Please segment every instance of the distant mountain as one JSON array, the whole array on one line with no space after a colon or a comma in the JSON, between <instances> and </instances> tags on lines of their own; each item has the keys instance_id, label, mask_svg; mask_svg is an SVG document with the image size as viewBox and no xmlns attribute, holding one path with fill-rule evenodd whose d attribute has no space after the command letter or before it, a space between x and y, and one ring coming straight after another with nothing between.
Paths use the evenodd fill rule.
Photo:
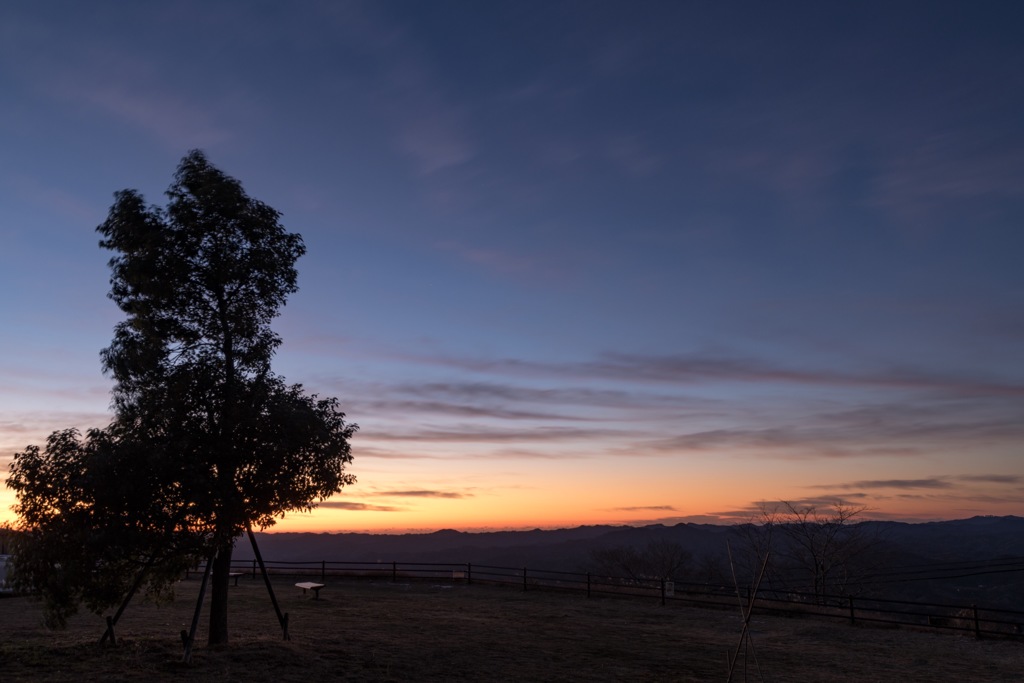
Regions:
<instances>
[{"instance_id":1,"label":"distant mountain","mask_svg":"<svg viewBox=\"0 0 1024 683\"><path fill-rule=\"evenodd\" d=\"M446 529L431 533L394 535L359 533L256 533L261 552L266 559L297 561L410 561L493 564L516 567L525 566L572 571L585 567L592 551L602 548L629 546L640 547L654 540L678 543L689 550L694 557L725 555L727 541L735 545L742 542L741 527L684 523L672 526L584 526L568 529L469 533ZM1004 557L1024 557L1024 517L1007 516L924 523L868 522L861 523L907 560L934 562L980 561ZM236 546L235 558L241 561L251 560L253 551L242 538Z\"/></svg>"},{"instance_id":2,"label":"distant mountain","mask_svg":"<svg viewBox=\"0 0 1024 683\"><path fill-rule=\"evenodd\" d=\"M653 541L679 544L693 556L691 571L715 572L725 582L728 575L727 543L736 556L747 550L746 525L730 526L685 523L672 526L583 526L569 529L470 533L444 529L433 533L392 535L357 533L256 533L263 558L273 561L316 562L320 561L457 563L571 572L592 571L596 551L617 548L644 548ZM879 576L869 589L877 596L937 602L976 603L1024 610L1024 517L1006 516L923 523L865 522L860 524L875 542L871 551L872 570ZM250 545L243 537L236 545L235 560L248 563L253 557Z\"/></svg>"},{"instance_id":3,"label":"distant mountain","mask_svg":"<svg viewBox=\"0 0 1024 683\"><path fill-rule=\"evenodd\" d=\"M731 526L680 524L672 527L657 525L639 527L617 526L584 526L568 529L471 533L448 530L425 534L390 535L357 533L322 534L306 533L256 533L261 552L267 560L308 561L355 561L466 563L507 567L527 567L560 571L587 571L592 553L597 549L627 546L641 547L654 540L664 540L681 544L695 556L725 553L725 542L737 533ZM236 545L235 560L250 561L253 555L249 542L242 538Z\"/></svg>"},{"instance_id":4,"label":"distant mountain","mask_svg":"<svg viewBox=\"0 0 1024 683\"><path fill-rule=\"evenodd\" d=\"M570 529L472 533L444 530L426 534L406 534L396 535L353 533L322 534L304 533L256 533L258 542L264 558L295 561L313 561L326 560L349 561L449 562L454 563L474 562L484 564L496 562L495 558L522 558L511 565L518 566L528 557L536 567L538 559L561 555L560 549L602 537L618 527L602 526L584 526ZM252 559L251 547L243 539L237 544L235 557L240 560Z\"/></svg>"},{"instance_id":5,"label":"distant mountain","mask_svg":"<svg viewBox=\"0 0 1024 683\"><path fill-rule=\"evenodd\" d=\"M1003 557L1024 556L1024 518L1015 516L996 517L990 516L978 516L970 519L912 524L892 522L870 522L882 529L882 536L888 541L909 551L930 559L948 562L967 560L981 560Z\"/></svg>"},{"instance_id":6,"label":"distant mountain","mask_svg":"<svg viewBox=\"0 0 1024 683\"><path fill-rule=\"evenodd\" d=\"M1024 611L1024 518L1013 516L998 517L981 516L968 519L914 524L888 522L872 522L878 529L878 537L881 541L880 553L886 561L878 570L881 581L890 580L875 586L876 591L888 597L915 601L957 604L975 604Z\"/></svg>"}]
</instances>

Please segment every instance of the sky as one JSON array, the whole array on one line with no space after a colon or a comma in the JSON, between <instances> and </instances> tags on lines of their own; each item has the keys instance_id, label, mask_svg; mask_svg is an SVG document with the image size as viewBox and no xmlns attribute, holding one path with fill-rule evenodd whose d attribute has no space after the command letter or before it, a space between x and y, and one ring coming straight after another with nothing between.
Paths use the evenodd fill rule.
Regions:
<instances>
[{"instance_id":1,"label":"sky","mask_svg":"<svg viewBox=\"0 0 1024 683\"><path fill-rule=\"evenodd\" d=\"M318 395L335 396L359 430L353 442L355 484L308 514L288 514L276 531L408 531L546 528L582 525L745 521L763 504L783 500L826 508L836 500L865 508L863 517L915 521L1024 513L1024 11L1016 2L394 2L62 2L0 3L0 467L56 429L106 425L112 384L98 360L122 315L109 299L108 257L95 234L119 190L132 187L160 206L181 156L197 148L303 236L308 252L298 263L299 286L273 327L284 339L273 368ZM0 486L0 519L12 519L13 493Z\"/></svg>"}]
</instances>

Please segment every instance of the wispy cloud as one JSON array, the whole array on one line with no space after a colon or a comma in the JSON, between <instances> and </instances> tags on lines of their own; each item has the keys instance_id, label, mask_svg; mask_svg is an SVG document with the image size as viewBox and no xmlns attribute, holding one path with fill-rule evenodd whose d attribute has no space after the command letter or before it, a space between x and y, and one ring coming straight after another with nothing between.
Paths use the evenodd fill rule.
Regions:
<instances>
[{"instance_id":1,"label":"wispy cloud","mask_svg":"<svg viewBox=\"0 0 1024 683\"><path fill-rule=\"evenodd\" d=\"M590 383L596 380L625 384L671 387L675 391L688 387L697 389L718 383L791 385L796 387L928 392L934 396L953 399L987 397L1024 400L1024 374L1005 373L996 376L980 371L954 373L906 366L881 365L862 362L858 368L851 362L823 367L819 364L782 362L765 357L722 350L713 352L699 351L666 355L607 352L577 361L551 362L525 358L455 356L442 353L424 353L377 346L360 349L351 339L332 345L348 357L357 354L424 367L447 368L486 377L513 377L520 379L547 380L561 384L567 379ZM486 386L487 380L464 383ZM327 351L332 344L315 342Z\"/></svg>"},{"instance_id":2,"label":"wispy cloud","mask_svg":"<svg viewBox=\"0 0 1024 683\"><path fill-rule=\"evenodd\" d=\"M547 412L535 410L521 410L512 408L477 406L437 401L385 400L367 400L360 404L367 412L395 414L428 414L452 417L510 420L563 421L590 421L593 419L583 416L574 416L563 413Z\"/></svg>"},{"instance_id":3,"label":"wispy cloud","mask_svg":"<svg viewBox=\"0 0 1024 683\"><path fill-rule=\"evenodd\" d=\"M571 443L567 444L563 447L558 447L539 442L533 448L519 447L493 448L473 455L473 459L508 460L520 459L531 460L581 460L591 458L601 452L594 448Z\"/></svg>"},{"instance_id":4,"label":"wispy cloud","mask_svg":"<svg viewBox=\"0 0 1024 683\"><path fill-rule=\"evenodd\" d=\"M1013 410L1006 407L980 406L972 412L959 405L923 403L914 407L886 404L829 413L804 412L796 419L791 417L776 418L771 426L753 427L742 425L719 429L694 431L647 441L639 445L639 451L671 453L726 451L762 452L780 457L802 458L809 457L841 458L856 457L917 457L932 454L938 449L948 450L955 444L965 447L981 442L999 442L1012 443L1024 436L1024 426L1013 418Z\"/></svg>"},{"instance_id":5,"label":"wispy cloud","mask_svg":"<svg viewBox=\"0 0 1024 683\"><path fill-rule=\"evenodd\" d=\"M11 72L29 88L65 106L101 114L119 125L125 125L149 134L176 153L188 148L213 146L232 137L231 127L225 122L232 114L252 110L252 102L241 101L238 89L227 92L222 88L206 98L196 94L194 79L184 85L178 83L181 60L164 63L160 55L127 41L114 41L97 38L94 31L82 29L71 24L15 16L6 17L0 49L7 60L19 66ZM160 13L154 21L180 23L182 32L196 28L195 12L186 18L172 13ZM97 21L109 20L100 8L94 15ZM66 202L72 211L78 211L77 201Z\"/></svg>"},{"instance_id":6,"label":"wispy cloud","mask_svg":"<svg viewBox=\"0 0 1024 683\"><path fill-rule=\"evenodd\" d=\"M876 500L867 494L845 492L841 494L799 498L784 501L774 500L753 501L746 505L733 509L708 513L707 517L710 523L721 524L732 524L761 523L766 517L785 512L787 503L797 510L813 508L819 517L827 518L834 510L836 505L841 505L845 508L856 512L852 522L870 521L877 519L894 519L900 515L877 509L874 504Z\"/></svg>"},{"instance_id":7,"label":"wispy cloud","mask_svg":"<svg viewBox=\"0 0 1024 683\"><path fill-rule=\"evenodd\" d=\"M640 393L614 389L597 389L585 387L556 387L548 388L528 387L508 383L468 382L442 382L402 383L393 387L396 392L425 397L447 396L459 401L506 401L536 404L565 406L570 405L582 405L596 407L620 407L624 405L636 405L647 408L679 403L682 399L676 396L664 396L648 393ZM704 399L692 398L693 407L706 404Z\"/></svg>"},{"instance_id":8,"label":"wispy cloud","mask_svg":"<svg viewBox=\"0 0 1024 683\"><path fill-rule=\"evenodd\" d=\"M955 478L962 482L979 483L1006 484L1010 485L1024 483L1024 476L1016 475L990 474L976 474L974 475L960 475Z\"/></svg>"},{"instance_id":9,"label":"wispy cloud","mask_svg":"<svg viewBox=\"0 0 1024 683\"><path fill-rule=\"evenodd\" d=\"M353 446L353 453L359 463L366 459L395 460L424 460L449 461L470 459L476 460L551 460L584 459L596 455L594 449L573 449L574 444L569 443L563 448L541 441L531 444L534 448L525 447L500 447L480 441L480 446L467 451L464 447L464 442L453 442L450 449L445 448L447 442L443 440L428 441L422 447L415 445L415 439L409 439L409 443L392 448L382 445L390 442L387 438L377 441L374 434L362 434ZM510 443L511 439L498 442L504 444ZM393 442L402 444L402 439Z\"/></svg>"},{"instance_id":10,"label":"wispy cloud","mask_svg":"<svg viewBox=\"0 0 1024 683\"><path fill-rule=\"evenodd\" d=\"M361 436L352 446L353 453L360 462L364 459L399 460L449 460L452 456L423 451L419 449L411 448L391 449L367 444L367 440Z\"/></svg>"},{"instance_id":11,"label":"wispy cloud","mask_svg":"<svg viewBox=\"0 0 1024 683\"><path fill-rule=\"evenodd\" d=\"M921 445L878 444L877 435L864 434L859 437L842 432L784 426L756 429L723 429L690 433L668 438L651 440L638 444L634 454L662 453L667 454L693 452L730 451L748 454L754 451L766 456L788 459L821 458L882 457L912 457L922 455L928 451Z\"/></svg>"},{"instance_id":12,"label":"wispy cloud","mask_svg":"<svg viewBox=\"0 0 1024 683\"><path fill-rule=\"evenodd\" d=\"M839 483L813 484L811 488L825 488L833 490L854 490L865 489L869 490L888 489L907 490L922 489L941 490L941 492L957 492L969 497L983 496L983 489L973 484L992 484L1002 486L1012 486L1024 482L1024 477L1014 474L959 474L929 477L918 479L869 479ZM904 497L919 495L913 494L899 494Z\"/></svg>"},{"instance_id":13,"label":"wispy cloud","mask_svg":"<svg viewBox=\"0 0 1024 683\"><path fill-rule=\"evenodd\" d=\"M424 490L402 490L396 491L392 490L375 492L369 495L384 497L399 497L422 498L457 499L472 497L472 494L448 491Z\"/></svg>"},{"instance_id":14,"label":"wispy cloud","mask_svg":"<svg viewBox=\"0 0 1024 683\"><path fill-rule=\"evenodd\" d=\"M605 456L630 458L719 454L770 459L920 458L985 444L1011 444L1024 437L1018 385L910 373L848 372L780 369L770 362L737 357L684 354L673 356L606 355L593 360L562 364L518 359L461 359L440 355L386 354L429 369L442 366L464 380L382 383L360 388L359 410L386 420L360 436L381 458L468 457L463 443L482 446L472 457L487 458L511 445L520 457L576 458ZM748 384L779 398L770 402L748 398L730 383ZM437 451L447 444L453 448L443 456ZM437 418L411 427L419 418ZM819 397L818 390L841 390Z\"/></svg>"},{"instance_id":15,"label":"wispy cloud","mask_svg":"<svg viewBox=\"0 0 1024 683\"><path fill-rule=\"evenodd\" d=\"M502 275L554 275L547 267L543 265L537 257L514 253L507 249L486 248L469 246L451 241L446 241L437 245L438 249L456 255L459 259L481 268L490 273Z\"/></svg>"},{"instance_id":16,"label":"wispy cloud","mask_svg":"<svg viewBox=\"0 0 1024 683\"><path fill-rule=\"evenodd\" d=\"M954 488L954 484L945 478L927 478L925 479L906 479L872 480L857 481L843 484L814 485L815 488L848 490L846 489L949 489Z\"/></svg>"},{"instance_id":17,"label":"wispy cloud","mask_svg":"<svg viewBox=\"0 0 1024 683\"><path fill-rule=\"evenodd\" d=\"M59 372L49 373L42 371L35 377L19 377L0 370L0 382L5 382L0 392L0 404L7 403L21 408L20 414L28 414L25 410L31 406L58 399L65 405L71 404L96 406L109 404L111 385L96 383L91 377L82 379L67 373L62 380ZM43 414L41 409L37 414Z\"/></svg>"},{"instance_id":18,"label":"wispy cloud","mask_svg":"<svg viewBox=\"0 0 1024 683\"><path fill-rule=\"evenodd\" d=\"M773 513L779 513L787 510L791 507L797 510L813 508L820 514L826 514L838 506L845 507L853 506L857 510L861 510L860 514L868 512L863 505L863 500L869 498L868 494L856 492L844 492L842 493L793 498L785 500L765 500L753 501L747 505L746 509L751 511Z\"/></svg>"},{"instance_id":19,"label":"wispy cloud","mask_svg":"<svg viewBox=\"0 0 1024 683\"><path fill-rule=\"evenodd\" d=\"M13 447L14 439L32 441L41 446L45 443L46 436L54 431L70 428L82 430L105 427L110 421L111 414L85 411L78 412L62 410L49 413L40 411L36 412L8 412L0 423L0 432L7 444L0 442L0 449L9 444ZM17 448L23 448L27 443L18 443Z\"/></svg>"},{"instance_id":20,"label":"wispy cloud","mask_svg":"<svg viewBox=\"0 0 1024 683\"><path fill-rule=\"evenodd\" d=\"M431 66L432 58L412 30L389 25L386 20L364 11L361 22L376 39L363 42L362 46L376 61L381 77L373 95L384 118L392 126L394 147L409 159L418 175L429 176L466 163L476 155L476 147L467 132L470 128L467 110L455 102L437 71Z\"/></svg>"},{"instance_id":21,"label":"wispy cloud","mask_svg":"<svg viewBox=\"0 0 1024 683\"><path fill-rule=\"evenodd\" d=\"M162 141L171 151L195 147L209 147L225 141L231 137L230 129L217 123L214 116L204 107L168 90L132 89L116 83L86 85L65 83L58 89L61 96L87 104L137 128L147 131Z\"/></svg>"},{"instance_id":22,"label":"wispy cloud","mask_svg":"<svg viewBox=\"0 0 1024 683\"><path fill-rule=\"evenodd\" d=\"M443 105L437 93L424 93L417 97L416 115L399 121L396 142L398 148L412 158L419 173L426 175L465 163L474 157L475 151L462 132L463 125L460 121L461 116L456 109Z\"/></svg>"},{"instance_id":23,"label":"wispy cloud","mask_svg":"<svg viewBox=\"0 0 1024 683\"><path fill-rule=\"evenodd\" d=\"M906 369L866 369L860 372L788 367L767 360L738 356L699 354L657 355L641 355L618 353L605 353L597 358L573 363L555 363L509 358L487 359L458 358L439 355L395 354L398 358L428 365L446 366L479 373L557 378L602 379L635 383L640 382L683 385L717 382L773 382L799 385L935 391L957 396L986 395L1024 397L1024 383L1002 382L987 377L963 377Z\"/></svg>"},{"instance_id":24,"label":"wispy cloud","mask_svg":"<svg viewBox=\"0 0 1024 683\"><path fill-rule=\"evenodd\" d=\"M248 107L218 94L219 104L201 103L173 87L165 73L139 55L122 53L113 47L91 45L77 53L75 63L52 62L45 58L38 58L27 67L39 89L54 99L88 108L110 116L116 121L150 133L172 150L211 146L229 139L232 134L215 113L216 109Z\"/></svg>"},{"instance_id":25,"label":"wispy cloud","mask_svg":"<svg viewBox=\"0 0 1024 683\"><path fill-rule=\"evenodd\" d=\"M884 171L875 181L873 203L890 210L898 217L917 227L941 218L942 212L959 202L983 199L990 200L982 211L991 214L1002 204L998 200L1024 196L1024 167L1019 146L998 138L998 130L980 130L966 131L961 128L956 133L940 132L913 139L893 154Z\"/></svg>"},{"instance_id":26,"label":"wispy cloud","mask_svg":"<svg viewBox=\"0 0 1024 683\"><path fill-rule=\"evenodd\" d=\"M353 511L390 512L402 512L406 510L400 507L375 505L356 502L330 500L319 503L318 507L323 508Z\"/></svg>"},{"instance_id":27,"label":"wispy cloud","mask_svg":"<svg viewBox=\"0 0 1024 683\"><path fill-rule=\"evenodd\" d=\"M593 441L616 436L623 437L624 431L605 429L586 429L567 427L537 427L526 430L522 429L510 429L480 425L469 425L459 429L425 429L420 431L379 433L372 435L375 441L441 442L448 443L483 443Z\"/></svg>"}]
</instances>

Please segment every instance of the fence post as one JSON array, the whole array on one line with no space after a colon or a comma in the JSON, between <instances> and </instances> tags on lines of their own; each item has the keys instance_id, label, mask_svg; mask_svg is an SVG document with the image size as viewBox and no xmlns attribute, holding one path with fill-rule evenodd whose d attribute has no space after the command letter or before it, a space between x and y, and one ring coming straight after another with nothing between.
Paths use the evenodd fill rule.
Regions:
<instances>
[{"instance_id":1,"label":"fence post","mask_svg":"<svg viewBox=\"0 0 1024 683\"><path fill-rule=\"evenodd\" d=\"M326 561L322 559L321 564L321 582L325 582L326 574Z\"/></svg>"},{"instance_id":2,"label":"fence post","mask_svg":"<svg viewBox=\"0 0 1024 683\"><path fill-rule=\"evenodd\" d=\"M976 638L980 638L980 627L978 611L977 604L971 606L973 612L974 632Z\"/></svg>"},{"instance_id":3,"label":"fence post","mask_svg":"<svg viewBox=\"0 0 1024 683\"><path fill-rule=\"evenodd\" d=\"M257 561L255 558L252 561L252 578L254 581L256 577Z\"/></svg>"},{"instance_id":4,"label":"fence post","mask_svg":"<svg viewBox=\"0 0 1024 683\"><path fill-rule=\"evenodd\" d=\"M663 577L660 581L661 605L665 607L666 601L666 591L665 580Z\"/></svg>"},{"instance_id":5,"label":"fence post","mask_svg":"<svg viewBox=\"0 0 1024 683\"><path fill-rule=\"evenodd\" d=\"M471 563L467 563L466 567L467 567L466 575L467 581L467 585L471 585L472 581L472 567Z\"/></svg>"},{"instance_id":6,"label":"fence post","mask_svg":"<svg viewBox=\"0 0 1024 683\"><path fill-rule=\"evenodd\" d=\"M854 600L853 596L848 596L849 606L850 623L853 624L855 623L855 617Z\"/></svg>"},{"instance_id":7,"label":"fence post","mask_svg":"<svg viewBox=\"0 0 1024 683\"><path fill-rule=\"evenodd\" d=\"M392 561L392 583L397 583L397 565L396 561Z\"/></svg>"},{"instance_id":8,"label":"fence post","mask_svg":"<svg viewBox=\"0 0 1024 683\"><path fill-rule=\"evenodd\" d=\"M586 592L587 598L591 598L591 575L588 571L586 577L587 581L587 585Z\"/></svg>"},{"instance_id":9,"label":"fence post","mask_svg":"<svg viewBox=\"0 0 1024 683\"><path fill-rule=\"evenodd\" d=\"M527 589L527 568L523 567L523 591L525 592Z\"/></svg>"}]
</instances>

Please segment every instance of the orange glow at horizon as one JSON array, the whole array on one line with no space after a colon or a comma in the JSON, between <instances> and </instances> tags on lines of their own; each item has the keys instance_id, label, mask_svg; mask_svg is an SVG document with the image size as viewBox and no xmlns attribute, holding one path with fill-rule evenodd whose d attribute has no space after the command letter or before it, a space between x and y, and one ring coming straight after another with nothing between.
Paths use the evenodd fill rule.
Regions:
<instances>
[{"instance_id":1,"label":"orange glow at horizon","mask_svg":"<svg viewBox=\"0 0 1024 683\"><path fill-rule=\"evenodd\" d=\"M1000 496L984 481L926 488L911 495L894 487L900 482L914 486L913 464L898 465L890 470L891 481L857 481L864 463L832 460L768 460L737 452L729 457L693 457L674 461L661 457L635 457L626 461L607 459L527 459L472 463L462 459L418 461L368 457L356 460L352 469L360 480L310 513L289 513L267 532L355 532L388 533L430 532L446 528L467 531L567 528L586 525L636 525L692 522L728 524L756 519L758 502L807 501L821 505L836 500L867 507L863 518L919 521L1021 513L1013 496ZM14 492L0 487L0 522L13 523Z\"/></svg>"},{"instance_id":2,"label":"orange glow at horizon","mask_svg":"<svg viewBox=\"0 0 1024 683\"><path fill-rule=\"evenodd\" d=\"M535 491L485 500L418 500L403 507L346 495L337 496L330 500L355 506L366 505L369 509L337 509L327 506L318 508L311 513L289 513L266 531L273 533L300 532L325 533L363 532L370 533L427 533L443 529L453 529L467 532L566 528L594 525L637 525L688 522L729 524L756 519L756 512L748 503L752 500L798 500L796 496L760 497L717 497L706 489L700 498L691 497L687 503L656 506L628 505L624 497L608 500L604 507L598 506L598 501L578 489L557 493ZM863 518L919 521L964 518L980 514L1007 515L1021 514L1015 503L991 504L984 509L974 507L951 508L940 500L902 500L900 505L864 503L869 507ZM13 493L5 488L0 490L0 523L16 524L11 507L15 501ZM373 507L394 509L382 511Z\"/></svg>"}]
</instances>

